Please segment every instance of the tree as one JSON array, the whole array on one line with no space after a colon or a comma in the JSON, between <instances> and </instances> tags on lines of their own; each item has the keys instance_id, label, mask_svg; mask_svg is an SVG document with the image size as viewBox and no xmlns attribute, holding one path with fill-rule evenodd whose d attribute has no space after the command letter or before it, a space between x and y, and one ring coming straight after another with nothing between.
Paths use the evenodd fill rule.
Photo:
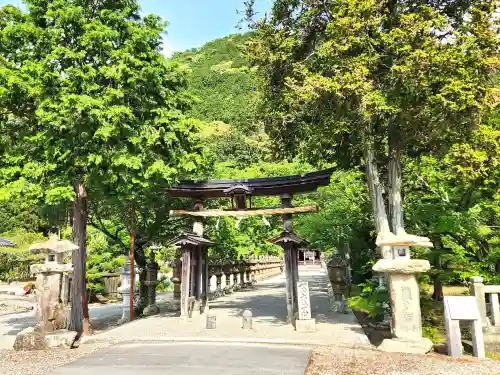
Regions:
<instances>
[{"instance_id":1,"label":"tree","mask_svg":"<svg viewBox=\"0 0 500 375\"><path fill-rule=\"evenodd\" d=\"M428 5L427 2L331 0L325 2L276 0L269 16L252 24L256 34L249 51L259 70L264 85L263 120L281 155L291 157L298 151L308 160L318 165L335 160L341 167L364 166L371 199L376 232L403 232L401 159L405 155L413 156L430 152L442 152L450 145L466 137L493 103L491 74L499 65L495 7L492 1L447 2ZM386 195L385 186L390 189Z\"/></svg>"},{"instance_id":2,"label":"tree","mask_svg":"<svg viewBox=\"0 0 500 375\"><path fill-rule=\"evenodd\" d=\"M81 0L26 0L27 13L8 5L0 9L0 124L2 131L3 170L13 182L23 178L43 186L45 201L54 203L74 201L75 231L80 249L73 254L74 268L70 328L82 333L89 312L85 299L85 259L86 227L89 201L120 202L124 206L139 198L149 187L166 186L175 181L179 175L193 172L201 160L201 152L194 137L198 123L183 114L189 108L190 98L184 91L186 84L185 74L176 63L166 60L160 52L165 23L155 15L141 17L138 3L133 0L116 0L100 2Z\"/></svg>"}]
</instances>

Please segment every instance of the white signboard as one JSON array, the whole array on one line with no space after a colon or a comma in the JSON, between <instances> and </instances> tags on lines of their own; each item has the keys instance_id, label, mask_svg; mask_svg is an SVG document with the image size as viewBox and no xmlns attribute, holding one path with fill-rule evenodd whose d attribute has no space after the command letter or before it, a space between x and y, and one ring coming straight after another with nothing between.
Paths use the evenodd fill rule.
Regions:
<instances>
[{"instance_id":1,"label":"white signboard","mask_svg":"<svg viewBox=\"0 0 500 375\"><path fill-rule=\"evenodd\" d=\"M474 296L444 296L444 306L447 310L449 319L454 320L480 320L480 315L476 300Z\"/></svg>"}]
</instances>

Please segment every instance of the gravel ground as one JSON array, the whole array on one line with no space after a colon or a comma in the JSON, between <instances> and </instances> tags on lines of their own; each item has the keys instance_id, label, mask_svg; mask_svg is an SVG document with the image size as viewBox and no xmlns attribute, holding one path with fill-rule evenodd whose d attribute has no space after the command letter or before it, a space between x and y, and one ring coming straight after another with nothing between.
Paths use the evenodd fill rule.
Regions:
<instances>
[{"instance_id":1,"label":"gravel ground","mask_svg":"<svg viewBox=\"0 0 500 375\"><path fill-rule=\"evenodd\" d=\"M37 375L46 374L58 367L67 364L105 347L112 345L112 342L100 343L83 345L79 348L75 349L63 349L47 351L23 351L17 352L13 350L0 350L0 373L3 375Z\"/></svg>"},{"instance_id":2,"label":"gravel ground","mask_svg":"<svg viewBox=\"0 0 500 375\"><path fill-rule=\"evenodd\" d=\"M399 353L387 353L374 350L360 349L349 349L338 347L316 347L305 375L440 375L444 374L463 375L500 375L500 361L488 360L479 360L473 357L466 357L456 360L449 357L437 354L421 355L415 355Z\"/></svg>"}]
</instances>

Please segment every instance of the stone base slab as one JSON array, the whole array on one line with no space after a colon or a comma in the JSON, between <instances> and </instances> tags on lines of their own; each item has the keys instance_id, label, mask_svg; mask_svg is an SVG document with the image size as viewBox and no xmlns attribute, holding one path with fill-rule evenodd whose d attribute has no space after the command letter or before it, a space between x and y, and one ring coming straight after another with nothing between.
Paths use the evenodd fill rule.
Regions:
<instances>
[{"instance_id":1,"label":"stone base slab","mask_svg":"<svg viewBox=\"0 0 500 375\"><path fill-rule=\"evenodd\" d=\"M391 339L385 339L382 343L377 349L386 352L412 353L413 354L425 354L429 352L433 349L433 344L430 340L425 338L412 340L408 339L400 339L395 338Z\"/></svg>"},{"instance_id":2,"label":"stone base slab","mask_svg":"<svg viewBox=\"0 0 500 375\"><path fill-rule=\"evenodd\" d=\"M48 333L36 332L33 327L30 327L17 334L13 348L17 351L48 350L46 349L58 348L67 349L72 348L76 338L77 332L65 330L60 330Z\"/></svg>"},{"instance_id":3,"label":"stone base slab","mask_svg":"<svg viewBox=\"0 0 500 375\"><path fill-rule=\"evenodd\" d=\"M311 319L301 320L297 319L295 322L295 327L297 332L314 332L316 331L315 327L315 323L316 323L315 319Z\"/></svg>"},{"instance_id":4,"label":"stone base slab","mask_svg":"<svg viewBox=\"0 0 500 375\"><path fill-rule=\"evenodd\" d=\"M143 311L143 315L146 316L150 316L155 315L159 313L159 309L157 305L148 305Z\"/></svg>"}]
</instances>

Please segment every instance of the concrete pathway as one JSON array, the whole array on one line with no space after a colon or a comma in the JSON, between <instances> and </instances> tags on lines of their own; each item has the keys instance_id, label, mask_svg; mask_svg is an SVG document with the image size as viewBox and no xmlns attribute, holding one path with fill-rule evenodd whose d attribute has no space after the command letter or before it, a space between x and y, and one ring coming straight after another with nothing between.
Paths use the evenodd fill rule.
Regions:
<instances>
[{"instance_id":1,"label":"concrete pathway","mask_svg":"<svg viewBox=\"0 0 500 375\"><path fill-rule=\"evenodd\" d=\"M27 312L13 313L0 315L0 349L11 349L15 341L16 336L21 330L36 325L35 312L36 311L32 310ZM122 303L111 303L103 305L90 305L89 311L91 326L106 326L118 320L122 315ZM27 305L35 303L34 296L2 295L1 299L19 300L19 304L23 303ZM173 298L172 293L163 293L158 296L159 304L168 304Z\"/></svg>"},{"instance_id":2,"label":"concrete pathway","mask_svg":"<svg viewBox=\"0 0 500 375\"><path fill-rule=\"evenodd\" d=\"M299 278L309 282L311 297L312 316L317 320L315 333L300 333L295 331L291 325L286 323L285 282L283 274L261 282L251 288L234 293L211 302L210 307L217 317L216 329L212 330L205 329L205 316L186 320L166 313L132 322L91 337L87 341L127 341L131 340L184 341L239 342L326 345L334 344L349 347L370 347L369 341L352 312L344 314L331 311L328 293L328 281L326 271L319 266L299 266ZM254 322L252 330L241 330L241 313L247 309L253 312Z\"/></svg>"},{"instance_id":3,"label":"concrete pathway","mask_svg":"<svg viewBox=\"0 0 500 375\"><path fill-rule=\"evenodd\" d=\"M122 343L99 351L60 368L49 375L86 375L92 373L100 374L129 375L145 374L152 375L191 375L195 374L212 375L241 375L264 374L303 375L311 355L311 349L300 347L231 344L181 343L174 344L166 343Z\"/></svg>"}]
</instances>

